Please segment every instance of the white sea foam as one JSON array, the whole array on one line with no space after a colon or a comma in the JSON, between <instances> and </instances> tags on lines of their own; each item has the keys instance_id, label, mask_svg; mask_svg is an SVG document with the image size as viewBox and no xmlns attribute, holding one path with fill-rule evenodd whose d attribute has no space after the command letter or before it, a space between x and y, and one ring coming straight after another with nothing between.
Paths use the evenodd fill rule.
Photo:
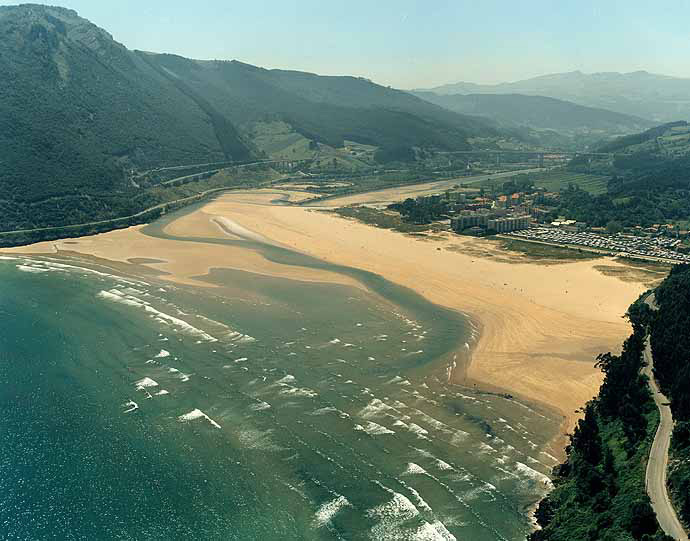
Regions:
<instances>
[{"instance_id":1,"label":"white sea foam","mask_svg":"<svg viewBox=\"0 0 690 541\"><path fill-rule=\"evenodd\" d=\"M366 512L368 516L381 518L394 518L404 520L408 520L417 516L419 512L415 505L405 496L397 492L387 489L387 491L393 494L393 498L389 501Z\"/></svg>"},{"instance_id":2,"label":"white sea foam","mask_svg":"<svg viewBox=\"0 0 690 541\"><path fill-rule=\"evenodd\" d=\"M388 488L378 482L377 484L387 492L393 495L391 500L367 511L367 514L370 518L379 520L371 530L370 538L383 541L386 540L396 540L409 538L409 531L404 524L419 515L419 511L415 505L405 496Z\"/></svg>"},{"instance_id":3,"label":"white sea foam","mask_svg":"<svg viewBox=\"0 0 690 541\"><path fill-rule=\"evenodd\" d=\"M538 482L544 486L549 488L553 485L549 477L520 462L516 462L515 468L519 472L531 479Z\"/></svg>"},{"instance_id":4,"label":"white sea foam","mask_svg":"<svg viewBox=\"0 0 690 541\"><path fill-rule=\"evenodd\" d=\"M50 269L45 268L36 266L32 266L19 264L15 266L19 270L23 272L33 273L37 274L41 273L50 272Z\"/></svg>"},{"instance_id":5,"label":"white sea foam","mask_svg":"<svg viewBox=\"0 0 690 541\"><path fill-rule=\"evenodd\" d=\"M316 510L314 521L315 527L319 528L329 523L336 514L344 508L351 505L349 501L343 496L338 496L338 497L321 505L317 511Z\"/></svg>"},{"instance_id":6,"label":"white sea foam","mask_svg":"<svg viewBox=\"0 0 690 541\"><path fill-rule=\"evenodd\" d=\"M432 523L425 522L416 530L412 533L411 540L416 541L456 541L456 537L450 533L442 522L437 520Z\"/></svg>"},{"instance_id":7,"label":"white sea foam","mask_svg":"<svg viewBox=\"0 0 690 541\"><path fill-rule=\"evenodd\" d=\"M158 386L158 383L152 379L148 377L145 377L135 383L137 391L138 390L143 390L150 387L154 387Z\"/></svg>"},{"instance_id":8,"label":"white sea foam","mask_svg":"<svg viewBox=\"0 0 690 541\"><path fill-rule=\"evenodd\" d=\"M328 342L331 344L337 344L341 342L338 338L335 338L331 340Z\"/></svg>"},{"instance_id":9,"label":"white sea foam","mask_svg":"<svg viewBox=\"0 0 690 541\"><path fill-rule=\"evenodd\" d=\"M169 391L163 389L154 394L157 396L161 396L168 395L169 393Z\"/></svg>"},{"instance_id":10,"label":"white sea foam","mask_svg":"<svg viewBox=\"0 0 690 541\"><path fill-rule=\"evenodd\" d=\"M258 402L258 403L250 405L249 408L250 409L254 411L262 411L271 408L271 405L263 401Z\"/></svg>"},{"instance_id":11,"label":"white sea foam","mask_svg":"<svg viewBox=\"0 0 690 541\"><path fill-rule=\"evenodd\" d=\"M142 286L149 286L146 282L130 279L128 280L121 277L87 268L50 261L39 261L31 259L23 259L24 263L28 266L32 265L41 267L49 271L77 271L83 273L92 274L101 277L111 278L121 284L125 284L133 286L137 285Z\"/></svg>"},{"instance_id":12,"label":"white sea foam","mask_svg":"<svg viewBox=\"0 0 690 541\"><path fill-rule=\"evenodd\" d=\"M410 423L408 429L409 431L414 433L421 439L428 439L426 436L428 435L428 431L422 427L414 423Z\"/></svg>"},{"instance_id":13,"label":"white sea foam","mask_svg":"<svg viewBox=\"0 0 690 541\"><path fill-rule=\"evenodd\" d=\"M296 397L303 397L312 398L318 396L318 392L308 388L288 387L281 391L281 394Z\"/></svg>"},{"instance_id":14,"label":"white sea foam","mask_svg":"<svg viewBox=\"0 0 690 541\"><path fill-rule=\"evenodd\" d=\"M479 445L480 449L480 453L495 453L496 451L494 448L483 442L480 442Z\"/></svg>"},{"instance_id":15,"label":"white sea foam","mask_svg":"<svg viewBox=\"0 0 690 541\"><path fill-rule=\"evenodd\" d=\"M199 337L200 339L212 342L218 341L217 339L204 331L195 327L187 322L183 320L170 315L155 308L146 301L132 295L129 295L118 289L112 289L108 291L100 291L97 296L104 299L126 305L143 309L147 313L151 315L158 322L179 328L182 332Z\"/></svg>"},{"instance_id":16,"label":"white sea foam","mask_svg":"<svg viewBox=\"0 0 690 541\"><path fill-rule=\"evenodd\" d=\"M433 513L432 508L428 504L414 488L409 485L402 479L398 479L398 482L403 486L411 493L414 498L414 503L417 508L425 512L429 513Z\"/></svg>"},{"instance_id":17,"label":"white sea foam","mask_svg":"<svg viewBox=\"0 0 690 541\"><path fill-rule=\"evenodd\" d=\"M440 459L436 459L436 463L437 467L441 470L450 471L454 470L453 466L452 466L446 462Z\"/></svg>"},{"instance_id":18,"label":"white sea foam","mask_svg":"<svg viewBox=\"0 0 690 541\"><path fill-rule=\"evenodd\" d=\"M557 458L550 454L544 451L541 451L540 455L541 454L545 456L551 460L557 463L560 462Z\"/></svg>"},{"instance_id":19,"label":"white sea foam","mask_svg":"<svg viewBox=\"0 0 690 541\"><path fill-rule=\"evenodd\" d=\"M363 426L358 424L353 428L358 431L363 431L370 435L379 435L394 434L395 432L383 426L373 422L369 421Z\"/></svg>"},{"instance_id":20,"label":"white sea foam","mask_svg":"<svg viewBox=\"0 0 690 541\"><path fill-rule=\"evenodd\" d=\"M440 421L432 417L420 410L416 409L414 411L424 422L433 427L437 430L448 433L452 433L457 432L447 425ZM463 433L467 435L469 434Z\"/></svg>"},{"instance_id":21,"label":"white sea foam","mask_svg":"<svg viewBox=\"0 0 690 541\"><path fill-rule=\"evenodd\" d=\"M379 399L375 398L369 402L367 406L360 411L358 415L363 418L367 419L381 415L389 411L394 411L394 408L388 405Z\"/></svg>"},{"instance_id":22,"label":"white sea foam","mask_svg":"<svg viewBox=\"0 0 690 541\"><path fill-rule=\"evenodd\" d=\"M408 462L407 467L406 469L403 473L403 475L410 475L427 474L427 471L425 470L420 466L414 463L409 463Z\"/></svg>"},{"instance_id":23,"label":"white sea foam","mask_svg":"<svg viewBox=\"0 0 690 541\"><path fill-rule=\"evenodd\" d=\"M316 410L310 413L309 415L316 416L321 416L330 413L335 413L340 411L337 408L330 406L326 407L323 407Z\"/></svg>"},{"instance_id":24,"label":"white sea foam","mask_svg":"<svg viewBox=\"0 0 690 541\"><path fill-rule=\"evenodd\" d=\"M194 409L188 413L180 416L177 418L182 422L187 422L192 421L198 419L203 419L207 420L210 424L216 428L220 429L222 427L202 411L199 409Z\"/></svg>"},{"instance_id":25,"label":"white sea foam","mask_svg":"<svg viewBox=\"0 0 690 541\"><path fill-rule=\"evenodd\" d=\"M295 377L293 375L289 374L288 374L276 382L278 384L286 384L291 383L295 381Z\"/></svg>"},{"instance_id":26,"label":"white sea foam","mask_svg":"<svg viewBox=\"0 0 690 541\"><path fill-rule=\"evenodd\" d=\"M127 409L122 413L129 413L134 411L138 409L139 407L137 403L131 400L122 405L125 407L129 408Z\"/></svg>"}]
</instances>

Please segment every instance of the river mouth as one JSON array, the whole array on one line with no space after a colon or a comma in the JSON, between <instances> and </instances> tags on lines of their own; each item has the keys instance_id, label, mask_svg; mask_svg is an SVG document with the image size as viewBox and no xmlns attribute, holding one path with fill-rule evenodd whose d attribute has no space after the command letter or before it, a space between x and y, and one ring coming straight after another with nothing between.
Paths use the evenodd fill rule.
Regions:
<instances>
[{"instance_id":1,"label":"river mouth","mask_svg":"<svg viewBox=\"0 0 690 541\"><path fill-rule=\"evenodd\" d=\"M523 539L531 527L526 510L549 488L546 475L557 461L543 452L561 420L511 397L447 384L447 369L457 351L471 346L473 323L462 314L436 306L415 293L368 272L326 263L286 249L252 240L166 236L163 228L182 214L176 213L142 229L145 234L190 245L224 244L256 252L275 263L339 273L365 286L307 282L218 267L194 279L214 284L213 289L171 283L149 276L132 278L44 256L0 259L2 342L2 415L9 423L0 440L5 455L23 459L2 464L0 488L12 518L29 509L40 520L30 523L7 517L17 537L42 537L67 524L76 537L174 539L181 538L302 539Z\"/></svg>"}]
</instances>

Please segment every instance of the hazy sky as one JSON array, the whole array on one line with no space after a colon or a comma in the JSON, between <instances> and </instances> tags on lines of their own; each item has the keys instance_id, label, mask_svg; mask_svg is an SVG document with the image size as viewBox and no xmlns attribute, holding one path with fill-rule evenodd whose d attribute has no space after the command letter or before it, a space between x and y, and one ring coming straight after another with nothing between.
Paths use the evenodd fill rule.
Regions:
<instances>
[{"instance_id":1,"label":"hazy sky","mask_svg":"<svg viewBox=\"0 0 690 541\"><path fill-rule=\"evenodd\" d=\"M404 88L436 86L443 83L467 81L488 83L515 80L542 74L565 71L632 71L640 69L690 78L690 40L688 36L690 0L548 0L436 0L318 0L194 0L54 0L46 3L70 7L111 33L115 39L130 48L173 53L200 59L235 59L266 67L297 69L324 74L349 74L367 77L379 83ZM0 5L17 4L0 0Z\"/></svg>"}]
</instances>

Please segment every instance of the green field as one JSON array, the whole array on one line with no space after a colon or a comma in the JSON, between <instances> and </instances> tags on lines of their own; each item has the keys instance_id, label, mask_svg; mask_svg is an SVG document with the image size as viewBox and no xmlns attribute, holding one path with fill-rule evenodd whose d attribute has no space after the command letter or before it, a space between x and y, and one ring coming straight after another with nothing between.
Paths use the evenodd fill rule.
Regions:
<instances>
[{"instance_id":1,"label":"green field","mask_svg":"<svg viewBox=\"0 0 690 541\"><path fill-rule=\"evenodd\" d=\"M363 223L385 229L390 229L405 233L419 233L430 230L435 226L429 224L422 225L405 222L402 218L399 213L362 206L350 206L348 207L342 207L328 212L334 212L342 217L355 219Z\"/></svg>"},{"instance_id":2,"label":"green field","mask_svg":"<svg viewBox=\"0 0 690 541\"><path fill-rule=\"evenodd\" d=\"M557 192L567 189L570 184L574 184L578 186L582 189L595 195L606 193L609 176L567 171L563 169L556 169L547 171L525 174L518 174L511 178L518 184L528 177L536 188L544 188L548 191ZM493 192L500 192L502 185L510 179L504 178L491 178L477 183L473 183L473 187L480 187L491 190Z\"/></svg>"},{"instance_id":3,"label":"green field","mask_svg":"<svg viewBox=\"0 0 690 541\"><path fill-rule=\"evenodd\" d=\"M257 147L272 159L298 160L307 159L314 159L308 169L315 171L331 168L345 170L362 170L370 167L376 147L347 142L343 148L336 149L325 144L314 145L312 141L294 130L292 126L281 121L255 123L248 135Z\"/></svg>"},{"instance_id":4,"label":"green field","mask_svg":"<svg viewBox=\"0 0 690 541\"><path fill-rule=\"evenodd\" d=\"M534 179L535 186L545 188L549 191L560 191L567 188L570 184L574 184L578 186L582 189L596 195L607 192L607 184L609 177L601 175L597 175L573 172L561 170L548 171L548 172L533 174L529 176Z\"/></svg>"}]
</instances>

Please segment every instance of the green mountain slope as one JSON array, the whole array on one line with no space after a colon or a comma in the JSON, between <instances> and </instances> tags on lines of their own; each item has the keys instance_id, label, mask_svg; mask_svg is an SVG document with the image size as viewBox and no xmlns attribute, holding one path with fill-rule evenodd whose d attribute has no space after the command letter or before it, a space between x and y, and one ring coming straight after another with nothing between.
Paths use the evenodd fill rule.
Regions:
<instances>
[{"instance_id":1,"label":"green mountain slope","mask_svg":"<svg viewBox=\"0 0 690 541\"><path fill-rule=\"evenodd\" d=\"M486 121L450 112L403 92L383 87L366 80L352 77L324 77L307 73L278 70L268 70L235 61L196 61L173 55L140 53L141 58L179 85L183 85L217 107L220 112L242 127L261 120L282 120L293 126L296 131L309 138L336 147L342 146L344 139L379 146L412 146L460 149L469 148L466 138L478 135L491 136L500 133Z\"/></svg>"},{"instance_id":2,"label":"green mountain slope","mask_svg":"<svg viewBox=\"0 0 690 541\"><path fill-rule=\"evenodd\" d=\"M690 120L690 79L673 77L640 71L628 73L607 72L586 74L580 71L550 74L515 82L485 85L464 82L440 86L429 90L439 94L507 94L514 93L546 96L570 101L582 105L601 108L641 117L660 122L682 119Z\"/></svg>"},{"instance_id":3,"label":"green mountain slope","mask_svg":"<svg viewBox=\"0 0 690 541\"><path fill-rule=\"evenodd\" d=\"M647 293L643 294L629 309L627 316L633 327L633 335L625 341L620 355L604 354L596 358L605 378L597 396L584 407L584 416L571 437L566 461L554 470L554 490L540 502L535 514L540 528L529 536L530 541L572 541L587 540L618 541L672 541L660 529L646 492L645 473L650 447L659 422L657 410L648 391L647 377L641 373L644 362L643 352L646 336L650 340L654 363L654 377L669 400L675 423L671 441L668 471L668 485L674 508L683 524L690 525L690 363L687 358L690 347L690 265L675 265L654 292L657 310L652 310L646 303Z\"/></svg>"},{"instance_id":4,"label":"green mountain slope","mask_svg":"<svg viewBox=\"0 0 690 541\"><path fill-rule=\"evenodd\" d=\"M599 133L603 135L619 134L635 132L651 127L653 123L642 118L597 108L583 106L567 101L541 96L514 94L454 94L444 95L431 92L417 92L416 95L430 102L460 113L491 118L507 126L527 126L531 128L553 130L563 133Z\"/></svg>"},{"instance_id":5,"label":"green mountain slope","mask_svg":"<svg viewBox=\"0 0 690 541\"><path fill-rule=\"evenodd\" d=\"M672 224L678 229L685 229L690 215L690 127L687 122L680 121L659 126L638 134L622 137L601 145L593 150L607 154L596 156L583 155L572 160L568 166L569 170L585 173L603 174L611 177L607 185L606 193L595 195L576 189L562 190L559 213L596 226L605 226L613 221L628 227L639 226L648 227L654 224Z\"/></svg>"},{"instance_id":6,"label":"green mountain slope","mask_svg":"<svg viewBox=\"0 0 690 541\"><path fill-rule=\"evenodd\" d=\"M37 6L23 6L16 8L0 8L0 124L0 140L2 167L0 174L0 197L13 203L19 216L33 204L56 198L68 205L75 205L74 197L81 201L77 206L99 207L89 199L105 194L133 189L125 172L133 168L146 168L169 163L189 163L227 159L245 159L251 155L236 133L220 133L212 127L207 113L133 54L117 43L105 32L68 10ZM2 227L29 225L29 220L18 224L2 223Z\"/></svg>"},{"instance_id":7,"label":"green mountain slope","mask_svg":"<svg viewBox=\"0 0 690 541\"><path fill-rule=\"evenodd\" d=\"M391 150L379 156L396 155L413 147L448 149L468 149L468 138L501 134L490 122L454 113L410 95L353 77L325 77L297 72L263 69L236 62L202 62L169 55L129 51L104 31L68 9L27 4L0 8L0 178L0 207L9 210L0 216L0 231L71 223L114 217L123 210L122 202L133 201L150 187L130 174L170 165L253 160L266 156L252 140L257 122L281 121L309 140L339 147L347 139ZM141 210L127 203L129 211Z\"/></svg>"}]
</instances>

